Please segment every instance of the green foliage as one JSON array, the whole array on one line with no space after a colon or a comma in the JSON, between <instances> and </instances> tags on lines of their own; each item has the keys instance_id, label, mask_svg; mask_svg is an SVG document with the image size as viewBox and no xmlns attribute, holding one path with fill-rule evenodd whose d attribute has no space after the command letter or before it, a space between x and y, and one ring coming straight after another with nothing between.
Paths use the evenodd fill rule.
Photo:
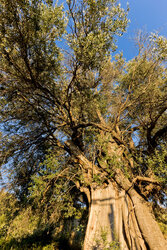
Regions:
<instances>
[{"instance_id":1,"label":"green foliage","mask_svg":"<svg viewBox=\"0 0 167 250\"><path fill-rule=\"evenodd\" d=\"M126 28L128 21L127 16L127 12L123 10L116 0L97 0L83 1L75 3L75 1L68 0L69 10L69 17L72 23L73 21L72 32L68 36L68 41L71 48L77 61L86 69L96 69L102 66L101 64L106 58L110 49L115 50L115 35L122 35Z\"/></svg>"},{"instance_id":2,"label":"green foliage","mask_svg":"<svg viewBox=\"0 0 167 250\"><path fill-rule=\"evenodd\" d=\"M14 195L8 193L4 190L2 189L0 192L0 241L4 242L3 241L5 238L7 234L9 226L11 222L15 217L17 214L18 210L18 206L16 198L15 199Z\"/></svg>"},{"instance_id":3,"label":"green foliage","mask_svg":"<svg viewBox=\"0 0 167 250\"><path fill-rule=\"evenodd\" d=\"M152 156L148 157L147 162L147 164L148 168L152 170L156 177L159 181L165 184L167 181L166 177L167 175L167 163L166 159L167 155L167 149L165 144L163 144L158 146L160 147L155 150L155 154Z\"/></svg>"},{"instance_id":4,"label":"green foliage","mask_svg":"<svg viewBox=\"0 0 167 250\"><path fill-rule=\"evenodd\" d=\"M3 163L12 156L12 163L16 170L11 173L10 177L13 181L13 189L19 193L21 189L25 194L27 191L31 173L33 174L39 162L44 160L45 151L49 145L44 144L34 148L32 141L42 141L47 136L46 129L42 128L42 123L41 118L36 119L37 112L42 118L44 109L49 111L50 107L48 102L41 92L39 86L46 90L50 88L53 92L57 89L53 80L60 75L60 65L62 57L59 48L54 41L59 40L65 31L64 15L61 7L53 6L51 1L40 1L36 0L32 1L27 0L17 1L2 1L0 3L0 59L1 63L0 67L1 73L1 99L0 114L3 130L6 130L1 143L1 150L6 157ZM36 93L33 98L32 93ZM36 106L35 110L31 109ZM26 148L26 155L24 150Z\"/></svg>"},{"instance_id":5,"label":"green foliage","mask_svg":"<svg viewBox=\"0 0 167 250\"><path fill-rule=\"evenodd\" d=\"M44 206L46 212L50 218L56 220L56 216L59 220L60 215L65 218L75 216L79 216L80 211L76 209L73 205L74 200L73 199L72 188L75 186L71 184L75 179L76 175L71 168L71 170L65 166L59 165L63 162L59 162L62 155L58 155L58 152L51 152L46 158L46 159L41 167L41 170L32 177L32 184L29 189L30 195L30 200L32 199L35 205L42 209ZM55 215L57 211L57 216Z\"/></svg>"},{"instance_id":6,"label":"green foliage","mask_svg":"<svg viewBox=\"0 0 167 250\"><path fill-rule=\"evenodd\" d=\"M136 168L138 168L139 173L145 166L145 176L150 176L150 175L156 179L154 180L156 180L163 185L166 185L167 168L166 157L167 155L166 144L160 144L153 154L149 155L146 155L144 158L141 154L137 159L138 163L136 164Z\"/></svg>"},{"instance_id":7,"label":"green foliage","mask_svg":"<svg viewBox=\"0 0 167 250\"><path fill-rule=\"evenodd\" d=\"M55 39L57 39L64 33L64 25L62 8L57 6L53 7L50 3L47 4L43 1L33 1L32 4L30 0L14 1L4 1L0 1L1 11L0 15L1 21L0 37L1 37L0 55L1 59L1 71L4 70L8 74L10 74L19 81L19 78L24 79L29 79L33 77L37 80L36 78L40 79L44 83L45 80L50 81L52 77L58 74L59 70L59 65L60 55L59 50L55 43Z\"/></svg>"},{"instance_id":8,"label":"green foliage","mask_svg":"<svg viewBox=\"0 0 167 250\"><path fill-rule=\"evenodd\" d=\"M92 180L92 182L96 183L96 185L100 185L99 186L103 184L104 180L100 178L102 177L98 176L100 175L94 174Z\"/></svg>"},{"instance_id":9,"label":"green foliage","mask_svg":"<svg viewBox=\"0 0 167 250\"><path fill-rule=\"evenodd\" d=\"M154 44L154 48L153 48L155 55L156 59L165 60L166 62L167 58L167 39L165 37L157 35L159 34L157 33L152 33L150 37Z\"/></svg>"},{"instance_id":10,"label":"green foliage","mask_svg":"<svg viewBox=\"0 0 167 250\"><path fill-rule=\"evenodd\" d=\"M57 223L55 218L57 215L55 211L52 215L52 220L48 219L49 211L41 211L41 206L35 205L39 207L33 208L35 207L29 205L25 208L17 207L16 202L13 195L12 198L9 193L1 195L1 203L2 201L0 220L0 247L3 249L21 249L23 245L25 249L58 249L69 246L70 248L70 238L72 237L72 233L74 234L73 238L73 244L77 245L81 242L85 228L81 221L83 211L76 213L76 227L71 220L67 221L63 225L63 218L59 217L59 220L62 219L62 223ZM77 226L77 225L80 220L81 225ZM68 212L68 217L72 215ZM58 203L54 205L58 206ZM5 207L2 207L4 203ZM78 238L79 242L76 242ZM50 210L49 206L47 209ZM65 217L67 217L66 213Z\"/></svg>"},{"instance_id":11,"label":"green foliage","mask_svg":"<svg viewBox=\"0 0 167 250\"><path fill-rule=\"evenodd\" d=\"M39 220L39 216L36 215L38 214L33 214L31 207L27 207L29 208L24 209L12 220L8 229L8 231L6 240L13 238L19 241L23 238L27 237L33 234L34 231L37 227Z\"/></svg>"},{"instance_id":12,"label":"green foliage","mask_svg":"<svg viewBox=\"0 0 167 250\"><path fill-rule=\"evenodd\" d=\"M97 240L96 238L96 245L95 247L99 249L110 250L120 250L120 246L119 242L115 239L111 242L108 242L107 238L108 230L104 228L101 228L101 231L100 236Z\"/></svg>"},{"instance_id":13,"label":"green foliage","mask_svg":"<svg viewBox=\"0 0 167 250\"><path fill-rule=\"evenodd\" d=\"M166 173L167 104L166 38L153 33L150 37L140 36L137 41L139 48L139 55L135 58L126 63L122 53L118 53L113 59L109 54L116 49L116 36L121 35L126 29L128 21L127 16L128 10L123 10L117 0L67 0L68 11L64 10L62 6L54 5L52 0L0 0L0 119L2 131L0 146L0 163L8 172L9 188L10 192L0 192L0 227L1 245L5 244L8 249L12 247L16 249L24 245L27 249L44 247L46 249L61 248L61 243L78 240L81 244L87 218L86 199L83 194L83 190L91 190L91 186L94 182L100 185L109 179L114 180L114 176L118 167L131 182L136 176L152 178L160 183L150 188L148 183L133 183L136 189L141 194L149 201L164 204L166 197L165 193ZM117 241L110 243L110 248L119 250L119 245ZM102 232L102 243L106 248L106 233ZM160 214L159 219L164 232L164 219ZM98 171L93 172L93 168Z\"/></svg>"}]
</instances>

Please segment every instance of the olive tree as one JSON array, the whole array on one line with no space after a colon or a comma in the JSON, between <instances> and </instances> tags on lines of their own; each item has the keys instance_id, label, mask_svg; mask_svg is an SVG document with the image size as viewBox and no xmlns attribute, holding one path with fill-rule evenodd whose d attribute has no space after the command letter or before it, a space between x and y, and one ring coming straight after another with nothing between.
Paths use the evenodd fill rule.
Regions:
<instances>
[{"instance_id":1,"label":"olive tree","mask_svg":"<svg viewBox=\"0 0 167 250\"><path fill-rule=\"evenodd\" d=\"M116 49L116 36L121 36L126 29L128 21L127 17L128 9L124 10L116 0L67 0L65 10L62 6L54 5L53 1L31 0L0 0L0 81L1 95L0 99L1 107L0 113L2 126L1 157L2 168L6 167L9 172L9 180L10 188L16 192L21 199L32 194L37 179L43 177L47 183L40 199L46 206L52 202L48 200L48 192L53 193L54 187L62 190L53 194L55 200L64 195L63 188L67 191L69 186L71 192L75 195L75 200L82 194L89 213L84 243L84 249L100 249L116 247L123 249L166 249L165 239L154 217L154 212L158 211L159 205L165 206L165 190L167 155L166 149L167 121L166 49L167 40L163 37L153 34L147 38L140 36L138 40L139 50L138 56L126 63L122 54L111 56ZM62 185L56 185L59 180ZM50 154L51 161L47 160ZM36 196L42 193L37 191Z\"/></svg>"}]
</instances>

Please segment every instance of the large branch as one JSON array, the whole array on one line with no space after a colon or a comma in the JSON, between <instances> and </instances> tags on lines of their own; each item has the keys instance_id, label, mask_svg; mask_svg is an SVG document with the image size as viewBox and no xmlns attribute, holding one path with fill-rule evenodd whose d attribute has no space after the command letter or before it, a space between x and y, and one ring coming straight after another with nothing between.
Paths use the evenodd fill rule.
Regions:
<instances>
[{"instance_id":1,"label":"large branch","mask_svg":"<svg viewBox=\"0 0 167 250\"><path fill-rule=\"evenodd\" d=\"M157 139L158 139L162 137L166 132L167 134L167 125L165 126L161 129L157 131L153 137L151 143L152 141L152 146L155 147L157 146L157 141L156 143Z\"/></svg>"},{"instance_id":2,"label":"large branch","mask_svg":"<svg viewBox=\"0 0 167 250\"><path fill-rule=\"evenodd\" d=\"M101 123L90 122L86 123L81 123L76 126L75 125L75 129L84 128L92 126L92 127L97 128L100 130L107 132L109 132L118 143L119 141L119 144L123 144L124 146L124 143L122 139L122 137L121 139L119 135L111 126L110 128L107 124Z\"/></svg>"},{"instance_id":3,"label":"large branch","mask_svg":"<svg viewBox=\"0 0 167 250\"><path fill-rule=\"evenodd\" d=\"M134 184L138 181L142 182L146 182L151 183L158 185L160 184L157 180L147 177L138 176L131 182Z\"/></svg>"},{"instance_id":4,"label":"large branch","mask_svg":"<svg viewBox=\"0 0 167 250\"><path fill-rule=\"evenodd\" d=\"M154 136L155 137L151 138L151 134L157 123L157 122L162 115L167 109L167 108L166 104L165 107L162 108L159 113L155 118L153 122L152 122L150 127L148 128L147 133L147 139L149 146L154 147L156 146L156 140L159 135L156 133ZM157 134L156 138L155 136Z\"/></svg>"}]
</instances>

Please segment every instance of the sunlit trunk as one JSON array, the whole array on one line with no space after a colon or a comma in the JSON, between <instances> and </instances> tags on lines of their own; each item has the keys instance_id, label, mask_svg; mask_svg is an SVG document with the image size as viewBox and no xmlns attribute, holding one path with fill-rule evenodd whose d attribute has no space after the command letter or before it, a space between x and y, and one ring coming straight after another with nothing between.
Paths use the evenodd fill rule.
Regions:
<instances>
[{"instance_id":1,"label":"sunlit trunk","mask_svg":"<svg viewBox=\"0 0 167 250\"><path fill-rule=\"evenodd\" d=\"M134 184L129 180L120 168L113 167L113 176L107 184L100 186L96 183L93 183L90 189L80 187L80 190L85 193L88 199L88 203L90 204L89 215L86 232L84 243L84 250L103 250L107 248L109 249L134 250L167 250L167 243L153 215L148 203L137 192L134 188ZM90 185L92 179L90 178L92 171L92 164L71 142L69 145L75 156L86 170L85 173L85 180L87 180L87 185ZM120 156L120 160L123 160L122 155L122 149L110 140L110 144L108 146L108 155L116 155ZM104 173L107 173L107 165L106 161L101 159L100 162L100 169L104 169ZM100 171L94 166L94 172L103 178Z\"/></svg>"},{"instance_id":2,"label":"sunlit trunk","mask_svg":"<svg viewBox=\"0 0 167 250\"><path fill-rule=\"evenodd\" d=\"M89 250L93 249L102 250L108 247L110 249L135 250L140 249L144 250L147 249L163 250L167 249L164 238L155 221L152 215L148 216L151 212L149 210L145 205L141 205L140 201L134 194L132 199L125 191L119 190L112 182L108 186L101 188L97 187L92 189L91 194L91 204L89 217L87 227L84 244L84 250ZM144 235L142 229L142 224L147 226L147 235ZM151 229L152 225L156 231L151 233ZM142 214L139 217L139 212ZM152 240L153 244L150 243ZM148 241L148 236L150 238Z\"/></svg>"}]
</instances>

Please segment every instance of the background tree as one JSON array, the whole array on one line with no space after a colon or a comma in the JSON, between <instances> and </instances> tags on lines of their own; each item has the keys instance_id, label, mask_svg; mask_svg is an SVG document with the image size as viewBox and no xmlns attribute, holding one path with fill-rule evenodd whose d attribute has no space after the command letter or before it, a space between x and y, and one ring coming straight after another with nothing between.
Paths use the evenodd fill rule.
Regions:
<instances>
[{"instance_id":1,"label":"background tree","mask_svg":"<svg viewBox=\"0 0 167 250\"><path fill-rule=\"evenodd\" d=\"M153 216L153 211L158 215L162 227L163 221L159 205L165 206L166 158L166 118L167 102L166 79L166 53L167 39L153 35L147 39L140 36L138 57L126 63L121 53L111 60L110 51L116 49L115 36L120 35L125 31L127 24L127 11L123 10L116 0L67 1L68 8L67 12L57 5L53 6L53 1L28 0L8 1L0 0L0 40L1 108L0 112L2 124L3 136L1 143L1 164L9 169L9 188L14 191L20 201L28 206L31 205L34 211L43 211L47 222L64 228L63 224L60 220L60 214L65 221L66 217L78 216L78 220L84 222L83 218L85 214L84 203L88 210L88 220L84 243L84 249L120 247L122 249L166 249L165 240ZM59 40L63 35L63 42L67 44L68 51L61 50ZM69 26L65 29L67 19ZM54 215L56 219L51 223Z\"/></svg>"}]
</instances>

